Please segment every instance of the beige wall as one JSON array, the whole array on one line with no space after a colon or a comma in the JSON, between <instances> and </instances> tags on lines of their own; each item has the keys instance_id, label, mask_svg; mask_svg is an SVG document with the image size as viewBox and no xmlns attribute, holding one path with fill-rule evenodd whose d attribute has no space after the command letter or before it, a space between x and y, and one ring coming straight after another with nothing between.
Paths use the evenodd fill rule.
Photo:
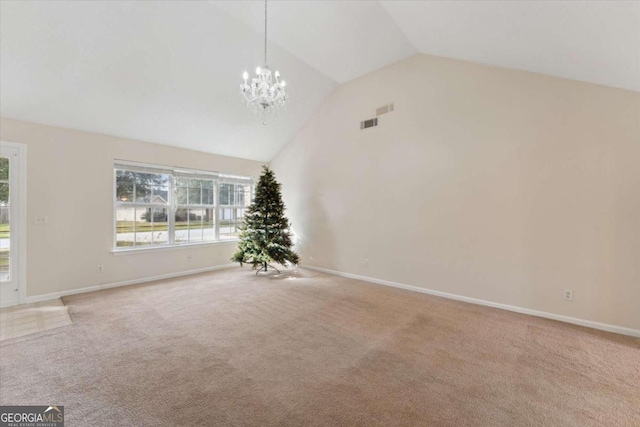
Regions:
<instances>
[{"instance_id":1,"label":"beige wall","mask_svg":"<svg viewBox=\"0 0 640 427\"><path fill-rule=\"evenodd\" d=\"M0 140L27 144L27 297L39 295L181 272L228 264L236 243L228 243L113 256L113 164L115 159L209 170L258 177L261 163L245 160L208 154L148 143L6 119L0 119ZM35 216L48 216L49 222L45 225L34 225ZM97 274L97 265L104 265L104 273ZM192 254L192 260L188 263L187 254Z\"/></svg>"},{"instance_id":2,"label":"beige wall","mask_svg":"<svg viewBox=\"0 0 640 427\"><path fill-rule=\"evenodd\" d=\"M416 56L350 82L338 88L272 163L283 190L304 264L427 288L479 299L640 330L640 93L425 55ZM361 131L358 122L374 116L375 108L394 101L396 111L380 118L380 127ZM562 301L563 288L573 288L574 302Z\"/></svg>"}]
</instances>

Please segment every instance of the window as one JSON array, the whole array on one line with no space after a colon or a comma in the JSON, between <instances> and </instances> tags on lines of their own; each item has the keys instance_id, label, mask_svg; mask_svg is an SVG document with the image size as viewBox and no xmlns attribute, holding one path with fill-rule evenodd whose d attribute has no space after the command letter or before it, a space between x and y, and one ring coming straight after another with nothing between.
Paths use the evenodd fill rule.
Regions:
<instances>
[{"instance_id":1,"label":"window","mask_svg":"<svg viewBox=\"0 0 640 427\"><path fill-rule=\"evenodd\" d=\"M168 244L168 215L170 208L169 192L171 175L167 173L152 173L121 169L116 171L116 244L117 248L137 247Z\"/></svg>"},{"instance_id":2,"label":"window","mask_svg":"<svg viewBox=\"0 0 640 427\"><path fill-rule=\"evenodd\" d=\"M10 251L10 210L11 206L10 201L10 175L9 171L10 165L10 157L0 157L0 281L7 281L11 280L10 274L11 270L10 265L11 260Z\"/></svg>"},{"instance_id":3,"label":"window","mask_svg":"<svg viewBox=\"0 0 640 427\"><path fill-rule=\"evenodd\" d=\"M252 186L248 184L235 182L222 182L219 187L220 201L219 215L220 221L220 239L228 239L237 238L244 214L246 209L251 202L251 190Z\"/></svg>"},{"instance_id":4,"label":"window","mask_svg":"<svg viewBox=\"0 0 640 427\"><path fill-rule=\"evenodd\" d=\"M209 172L142 165L123 161L115 163L115 250L204 243L237 238L244 213L252 198L253 182L252 178L225 175Z\"/></svg>"},{"instance_id":5,"label":"window","mask_svg":"<svg viewBox=\"0 0 640 427\"><path fill-rule=\"evenodd\" d=\"M215 211L214 196L214 191L216 180L212 179L204 179L181 177L177 177L175 181L176 185L177 210L175 216L175 239L176 243L191 243L217 240L215 235L214 216Z\"/></svg>"}]
</instances>

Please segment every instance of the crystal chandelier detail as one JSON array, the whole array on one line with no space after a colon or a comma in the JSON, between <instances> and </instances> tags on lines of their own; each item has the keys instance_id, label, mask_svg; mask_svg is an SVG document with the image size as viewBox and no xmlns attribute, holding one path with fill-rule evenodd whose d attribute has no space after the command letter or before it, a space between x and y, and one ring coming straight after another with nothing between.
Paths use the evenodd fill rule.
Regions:
<instances>
[{"instance_id":1,"label":"crystal chandelier detail","mask_svg":"<svg viewBox=\"0 0 640 427\"><path fill-rule=\"evenodd\" d=\"M248 83L249 74L245 71L243 74L244 83L240 85L240 90L242 95L248 106L258 113L265 115L276 112L283 107L288 97L285 91L286 82L280 79L280 75L277 70L273 75L267 64L267 0L265 0L265 25L264 48L264 67L256 67L256 77L253 77Z\"/></svg>"}]
</instances>

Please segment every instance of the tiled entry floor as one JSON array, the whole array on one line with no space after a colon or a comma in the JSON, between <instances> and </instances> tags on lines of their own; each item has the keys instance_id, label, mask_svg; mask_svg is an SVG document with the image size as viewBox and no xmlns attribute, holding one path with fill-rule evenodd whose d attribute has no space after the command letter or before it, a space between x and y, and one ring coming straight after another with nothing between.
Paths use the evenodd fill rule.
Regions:
<instances>
[{"instance_id":1,"label":"tiled entry floor","mask_svg":"<svg viewBox=\"0 0 640 427\"><path fill-rule=\"evenodd\" d=\"M40 332L72 324L67 308L60 299L53 300L4 308L0 309L0 341Z\"/></svg>"}]
</instances>

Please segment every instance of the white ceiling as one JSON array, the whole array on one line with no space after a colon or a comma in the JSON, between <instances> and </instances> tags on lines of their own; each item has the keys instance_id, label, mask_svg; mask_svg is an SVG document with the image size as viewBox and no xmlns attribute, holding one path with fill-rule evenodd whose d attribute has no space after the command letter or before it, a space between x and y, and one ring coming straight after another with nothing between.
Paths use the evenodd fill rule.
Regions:
<instances>
[{"instance_id":1,"label":"white ceiling","mask_svg":"<svg viewBox=\"0 0 640 427\"><path fill-rule=\"evenodd\" d=\"M269 65L283 74L291 97L288 111L265 127L240 101L238 91L242 70L252 70L262 62L263 2L100 1L88 2L70 1L14 2L0 1L0 114L6 117L136 139L268 162L288 142L337 85L420 52L531 71L633 90L640 91L640 2L608 1L512 1L273 1L269 3Z\"/></svg>"},{"instance_id":2,"label":"white ceiling","mask_svg":"<svg viewBox=\"0 0 640 427\"><path fill-rule=\"evenodd\" d=\"M529 71L632 90L640 91L640 1L437 1L431 2L409 1L383 1L382 4L418 50L424 53Z\"/></svg>"},{"instance_id":3,"label":"white ceiling","mask_svg":"<svg viewBox=\"0 0 640 427\"><path fill-rule=\"evenodd\" d=\"M376 1L299 1L274 1L269 3L268 33L270 39L308 64L319 70L340 84L418 53L416 49L380 3ZM230 1L211 3L249 26L258 33L264 32L264 1Z\"/></svg>"},{"instance_id":4,"label":"white ceiling","mask_svg":"<svg viewBox=\"0 0 640 427\"><path fill-rule=\"evenodd\" d=\"M207 2L139 1L109 1L87 2L76 1L12 2L1 1L0 8L0 116L183 147L195 150L263 161L269 161L294 134L336 85L334 81L274 44L270 44L270 56L289 84L290 108L266 126L240 101L239 88L244 70L253 71L263 60L263 38Z\"/></svg>"}]
</instances>

